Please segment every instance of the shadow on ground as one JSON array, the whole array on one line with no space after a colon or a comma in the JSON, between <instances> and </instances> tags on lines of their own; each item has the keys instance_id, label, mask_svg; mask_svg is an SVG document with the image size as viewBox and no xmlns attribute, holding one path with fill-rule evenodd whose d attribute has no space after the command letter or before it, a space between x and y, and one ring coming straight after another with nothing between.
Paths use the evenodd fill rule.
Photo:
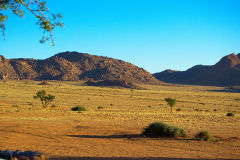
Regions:
<instances>
[{"instance_id":1,"label":"shadow on ground","mask_svg":"<svg viewBox=\"0 0 240 160\"><path fill-rule=\"evenodd\" d=\"M195 139L187 138L163 138L155 137L157 138L144 137L143 135L139 134L125 134L123 135L67 135L65 136L80 138L86 138L101 139L149 139L153 140L151 139L160 140L193 140Z\"/></svg>"},{"instance_id":2,"label":"shadow on ground","mask_svg":"<svg viewBox=\"0 0 240 160\"><path fill-rule=\"evenodd\" d=\"M230 93L240 93L240 90L238 89L229 89L225 88L227 89L217 90L209 90L207 91L214 92L218 92L223 93L221 92L225 93L223 92Z\"/></svg>"},{"instance_id":3,"label":"shadow on ground","mask_svg":"<svg viewBox=\"0 0 240 160\"><path fill-rule=\"evenodd\" d=\"M174 158L158 157L143 157L139 158L123 157L52 157L54 158L50 158L50 160L230 160L228 159L199 159L183 158ZM230 159L233 160L240 160L238 159Z\"/></svg>"},{"instance_id":4,"label":"shadow on ground","mask_svg":"<svg viewBox=\"0 0 240 160\"><path fill-rule=\"evenodd\" d=\"M118 139L127 138L127 139L136 138L143 138L143 136L138 134L134 134L130 135L65 135L70 137L85 138L93 138L108 139L116 139L114 138Z\"/></svg>"}]
</instances>

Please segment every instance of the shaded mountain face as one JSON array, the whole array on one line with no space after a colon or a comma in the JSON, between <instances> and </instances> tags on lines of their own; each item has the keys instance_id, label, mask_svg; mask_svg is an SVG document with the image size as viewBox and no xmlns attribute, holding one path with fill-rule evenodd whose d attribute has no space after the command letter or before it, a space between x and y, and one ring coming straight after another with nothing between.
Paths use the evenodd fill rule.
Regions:
<instances>
[{"instance_id":1,"label":"shaded mountain face","mask_svg":"<svg viewBox=\"0 0 240 160\"><path fill-rule=\"evenodd\" d=\"M240 54L236 55L235 54L231 54L222 58L219 62L214 65L210 66L198 65L191 68L185 71L179 71L165 70L165 71L153 74L156 78L162 81L169 83L185 84L202 85L226 86L233 85L240 85Z\"/></svg>"},{"instance_id":2,"label":"shaded mountain face","mask_svg":"<svg viewBox=\"0 0 240 160\"><path fill-rule=\"evenodd\" d=\"M21 80L25 79L32 80L67 80L71 81L84 80L91 78L95 80L121 80L129 82L141 83L156 84L161 83L157 79L148 72L143 69L136 66L132 64L119 60L111 58L86 54L75 52L64 52L55 55L49 58L43 60L27 59L7 59L0 55L0 79Z\"/></svg>"}]
</instances>

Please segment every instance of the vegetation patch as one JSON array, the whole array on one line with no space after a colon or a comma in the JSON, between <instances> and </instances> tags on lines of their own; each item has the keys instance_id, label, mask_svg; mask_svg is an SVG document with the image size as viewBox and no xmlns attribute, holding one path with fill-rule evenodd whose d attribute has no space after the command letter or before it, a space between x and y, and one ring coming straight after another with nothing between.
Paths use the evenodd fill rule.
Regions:
<instances>
[{"instance_id":1,"label":"vegetation patch","mask_svg":"<svg viewBox=\"0 0 240 160\"><path fill-rule=\"evenodd\" d=\"M226 116L235 116L234 113L229 112L229 114L228 112Z\"/></svg>"},{"instance_id":2,"label":"vegetation patch","mask_svg":"<svg viewBox=\"0 0 240 160\"><path fill-rule=\"evenodd\" d=\"M181 111L181 109L179 108L177 108L176 111Z\"/></svg>"},{"instance_id":3,"label":"vegetation patch","mask_svg":"<svg viewBox=\"0 0 240 160\"><path fill-rule=\"evenodd\" d=\"M156 122L152 123L148 126L146 127L142 133L144 136L151 137L186 137L188 136L187 133L184 129L173 126L170 125L163 122Z\"/></svg>"},{"instance_id":4,"label":"vegetation patch","mask_svg":"<svg viewBox=\"0 0 240 160\"><path fill-rule=\"evenodd\" d=\"M208 141L214 138L211 136L211 134L207 131L202 131L198 132L195 136L195 139L201 141Z\"/></svg>"},{"instance_id":5,"label":"vegetation patch","mask_svg":"<svg viewBox=\"0 0 240 160\"><path fill-rule=\"evenodd\" d=\"M81 106L76 106L70 109L73 111L87 111L87 109L85 107Z\"/></svg>"}]
</instances>

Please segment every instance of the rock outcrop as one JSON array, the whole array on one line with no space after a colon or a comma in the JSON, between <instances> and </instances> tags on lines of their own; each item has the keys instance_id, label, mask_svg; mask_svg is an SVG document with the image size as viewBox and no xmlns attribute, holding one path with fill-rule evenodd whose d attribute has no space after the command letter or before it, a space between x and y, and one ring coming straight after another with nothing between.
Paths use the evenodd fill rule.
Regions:
<instances>
[{"instance_id":1,"label":"rock outcrop","mask_svg":"<svg viewBox=\"0 0 240 160\"><path fill-rule=\"evenodd\" d=\"M96 80L119 80L129 82L139 83L154 84L158 84L161 82L158 80L148 72L143 69L136 66L130 63L115 59L106 57L92 55L75 52L64 52L55 55L49 58L43 60L27 59L7 59L0 55L0 79L21 80L27 79L30 80L65 80L72 81L93 79Z\"/></svg>"},{"instance_id":2,"label":"rock outcrop","mask_svg":"<svg viewBox=\"0 0 240 160\"><path fill-rule=\"evenodd\" d=\"M153 74L156 78L162 81L169 83L185 84L200 85L226 86L239 85L240 85L240 54L234 55L236 54L231 54L222 58L219 62L214 65L210 66L198 65L191 68L185 71L181 71L165 70L165 71Z\"/></svg>"}]
</instances>

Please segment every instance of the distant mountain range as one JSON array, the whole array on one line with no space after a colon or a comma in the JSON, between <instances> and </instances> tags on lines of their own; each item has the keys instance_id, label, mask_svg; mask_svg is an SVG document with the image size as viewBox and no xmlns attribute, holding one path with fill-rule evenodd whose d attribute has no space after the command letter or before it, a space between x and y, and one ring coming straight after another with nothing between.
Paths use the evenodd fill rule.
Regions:
<instances>
[{"instance_id":1,"label":"distant mountain range","mask_svg":"<svg viewBox=\"0 0 240 160\"><path fill-rule=\"evenodd\" d=\"M240 85L240 54L234 55L236 54L231 54L222 58L219 62L214 65L211 66L197 65L185 71L183 71L165 70L165 71L153 74L155 77L161 81L169 83L185 84L200 85L224 86L236 85Z\"/></svg>"},{"instance_id":2,"label":"distant mountain range","mask_svg":"<svg viewBox=\"0 0 240 160\"><path fill-rule=\"evenodd\" d=\"M13 80L54 80L65 80L69 81L88 80L93 80L97 81L108 80L104 82L113 82L118 84L132 83L155 84L160 84L163 82L181 84L201 85L224 86L240 85L240 55L231 54L224 57L217 63L211 66L197 65L185 71L166 70L162 72L151 74L145 70L127 62L107 57L98 56L75 52L62 52L44 60L28 59L21 58L17 59L7 59L3 56L0 56L0 79Z\"/></svg>"},{"instance_id":3,"label":"distant mountain range","mask_svg":"<svg viewBox=\"0 0 240 160\"><path fill-rule=\"evenodd\" d=\"M24 58L16 59L7 59L3 56L0 56L0 79L19 80L26 80L24 79L33 80L65 80L72 81L93 79L94 80L119 80L134 83L159 84L161 82L155 78L152 74L130 63L115 59L106 57L92 55L75 52L64 52L55 55L49 58L43 60L29 59L22 59Z\"/></svg>"}]
</instances>

